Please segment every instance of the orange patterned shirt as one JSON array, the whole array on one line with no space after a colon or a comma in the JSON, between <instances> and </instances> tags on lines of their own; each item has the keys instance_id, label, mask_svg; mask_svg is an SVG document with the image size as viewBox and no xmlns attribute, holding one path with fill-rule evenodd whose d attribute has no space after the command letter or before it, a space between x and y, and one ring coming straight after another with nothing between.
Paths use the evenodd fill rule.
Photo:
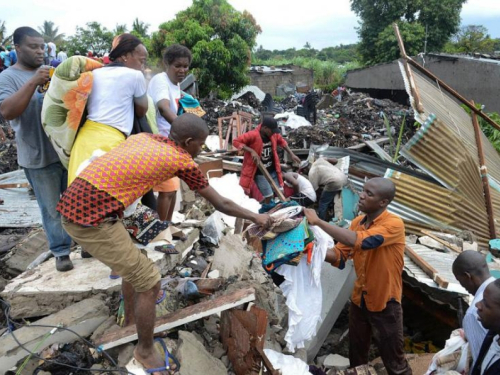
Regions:
<instances>
[{"instance_id":1,"label":"orange patterned shirt","mask_svg":"<svg viewBox=\"0 0 500 375\"><path fill-rule=\"evenodd\" d=\"M69 221L83 225L97 225L106 217L122 217L124 209L159 183L176 176L184 180L192 190L199 190L208 187L208 181L190 155L172 141L160 135L143 133L129 137L125 142L93 161L74 181L64 193L56 209Z\"/></svg>"}]
</instances>

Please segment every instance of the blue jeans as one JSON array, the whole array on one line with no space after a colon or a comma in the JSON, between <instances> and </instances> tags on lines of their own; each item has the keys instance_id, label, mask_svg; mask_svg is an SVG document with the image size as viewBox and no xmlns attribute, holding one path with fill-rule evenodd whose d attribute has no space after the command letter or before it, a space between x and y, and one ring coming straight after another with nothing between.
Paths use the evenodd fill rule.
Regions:
<instances>
[{"instance_id":1,"label":"blue jeans","mask_svg":"<svg viewBox=\"0 0 500 375\"><path fill-rule=\"evenodd\" d=\"M264 198L273 197L274 193L271 186L265 177L261 174L256 174L254 178L254 180L261 193ZM277 173L278 172L274 171L269 173L272 178L278 187L279 189L280 185L277 177Z\"/></svg>"},{"instance_id":2,"label":"blue jeans","mask_svg":"<svg viewBox=\"0 0 500 375\"><path fill-rule=\"evenodd\" d=\"M49 244L49 249L56 257L70 254L71 240L70 236L66 233L62 226L60 213L55 210L61 195L67 187L67 171L59 161L42 168L33 169L29 168L24 169L25 174L34 191L42 216L42 222Z\"/></svg>"},{"instance_id":3,"label":"blue jeans","mask_svg":"<svg viewBox=\"0 0 500 375\"><path fill-rule=\"evenodd\" d=\"M318 210L318 215L320 219L325 220L326 220L326 217L328 209L331 203L334 199L335 195L338 191L327 191L323 190L318 204L319 205Z\"/></svg>"}]
</instances>

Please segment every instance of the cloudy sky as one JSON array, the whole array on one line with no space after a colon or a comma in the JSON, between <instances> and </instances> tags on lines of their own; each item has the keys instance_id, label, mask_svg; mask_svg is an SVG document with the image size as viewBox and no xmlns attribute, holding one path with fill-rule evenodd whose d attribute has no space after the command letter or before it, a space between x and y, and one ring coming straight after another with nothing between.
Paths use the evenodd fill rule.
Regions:
<instances>
[{"instance_id":1,"label":"cloudy sky","mask_svg":"<svg viewBox=\"0 0 500 375\"><path fill-rule=\"evenodd\" d=\"M316 49L343 44L353 43L357 41L356 27L358 22L355 15L350 9L350 0L327 1L323 0L292 1L264 0L228 0L239 11L248 10L256 19L263 31L256 41L266 49L302 48L307 41ZM46 20L53 21L60 31L68 35L74 34L76 25L83 26L88 22L96 21L111 30L118 24L127 24L129 29L135 17L150 25L150 31L155 31L161 23L174 18L176 13L191 5L191 0L181 0L171 1L141 0L137 2L128 2L112 0L88 0L80 2L64 0L11 0L2 2L0 16L0 20L6 21L7 32L12 33L18 26L30 26L36 28ZM480 24L487 27L492 37L500 37L500 0L470 0L464 5L461 16L463 25ZM127 5L136 3L136 8Z\"/></svg>"}]
</instances>

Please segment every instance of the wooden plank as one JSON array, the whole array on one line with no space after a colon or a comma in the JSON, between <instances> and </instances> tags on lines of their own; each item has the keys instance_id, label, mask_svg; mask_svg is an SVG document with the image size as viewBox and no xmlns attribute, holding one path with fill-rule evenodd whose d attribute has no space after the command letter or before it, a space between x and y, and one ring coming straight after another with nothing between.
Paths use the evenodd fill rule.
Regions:
<instances>
[{"instance_id":1,"label":"wooden plank","mask_svg":"<svg viewBox=\"0 0 500 375\"><path fill-rule=\"evenodd\" d=\"M422 229L421 232L438 242L444 246L448 248L457 253L461 253L462 251L462 249L438 237L430 232L430 231Z\"/></svg>"},{"instance_id":2,"label":"wooden plank","mask_svg":"<svg viewBox=\"0 0 500 375\"><path fill-rule=\"evenodd\" d=\"M241 163L232 162L224 160L223 161L223 169L226 170L234 172L241 172L242 167ZM206 161L211 161L219 159L217 158L213 158L213 157L198 155L200 156L197 156L195 161L199 163Z\"/></svg>"},{"instance_id":3,"label":"wooden plank","mask_svg":"<svg viewBox=\"0 0 500 375\"><path fill-rule=\"evenodd\" d=\"M441 287L445 289L448 287L449 282L439 275L437 270L433 268L430 264L421 257L412 249L407 245L405 245L405 254L419 267L431 278Z\"/></svg>"},{"instance_id":4,"label":"wooden plank","mask_svg":"<svg viewBox=\"0 0 500 375\"><path fill-rule=\"evenodd\" d=\"M205 301L176 311L156 319L154 331L156 333L162 332L177 327L213 314L228 310L248 302L255 300L255 290L252 288L246 288L220 296L212 300ZM119 330L107 333L97 340L96 344L100 349L106 350L138 339L136 326L132 325Z\"/></svg>"},{"instance_id":5,"label":"wooden plank","mask_svg":"<svg viewBox=\"0 0 500 375\"><path fill-rule=\"evenodd\" d=\"M0 184L0 189L15 188L26 188L30 186L30 184L28 183L12 183L8 184Z\"/></svg>"},{"instance_id":6,"label":"wooden plank","mask_svg":"<svg viewBox=\"0 0 500 375\"><path fill-rule=\"evenodd\" d=\"M383 160L384 160L388 161L392 163L393 161L391 156L380 146L374 141L364 141L365 144L372 150Z\"/></svg>"},{"instance_id":7,"label":"wooden plank","mask_svg":"<svg viewBox=\"0 0 500 375\"><path fill-rule=\"evenodd\" d=\"M387 137L382 137L372 141L379 145L383 145L389 142L391 140ZM359 151L367 147L368 146L364 143L361 143L356 145L348 147L348 149L352 150Z\"/></svg>"}]
</instances>

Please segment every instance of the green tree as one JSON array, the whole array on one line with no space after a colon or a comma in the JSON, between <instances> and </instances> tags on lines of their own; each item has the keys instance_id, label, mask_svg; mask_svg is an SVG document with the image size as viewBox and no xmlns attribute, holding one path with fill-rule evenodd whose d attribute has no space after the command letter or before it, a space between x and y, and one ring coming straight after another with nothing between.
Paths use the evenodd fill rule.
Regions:
<instances>
[{"instance_id":1,"label":"green tree","mask_svg":"<svg viewBox=\"0 0 500 375\"><path fill-rule=\"evenodd\" d=\"M460 28L460 29L452 38L452 42L457 52L473 53L477 52L490 53L494 51L496 42L490 38L487 28L481 25L468 25Z\"/></svg>"},{"instance_id":2,"label":"green tree","mask_svg":"<svg viewBox=\"0 0 500 375\"><path fill-rule=\"evenodd\" d=\"M143 22L137 18L133 21L132 28L132 33L139 37L144 38L148 37L147 33L150 25Z\"/></svg>"},{"instance_id":3,"label":"green tree","mask_svg":"<svg viewBox=\"0 0 500 375\"><path fill-rule=\"evenodd\" d=\"M250 64L251 52L255 46L256 37L261 30L252 15L246 11L238 12L225 0L193 0L193 4L185 10L178 13L175 19L160 25L159 30L152 34L150 54L160 58L165 48L174 43L179 43L184 45L192 51L193 59L191 66L199 82L201 95L205 96L212 91L216 91L222 97L227 97L248 83L248 68Z\"/></svg>"},{"instance_id":4,"label":"green tree","mask_svg":"<svg viewBox=\"0 0 500 375\"><path fill-rule=\"evenodd\" d=\"M50 21L44 21L43 25L39 27L38 26L38 30L43 37L45 42L53 42L56 44L63 42L65 35L64 33L59 33L59 28L55 26L54 22Z\"/></svg>"},{"instance_id":5,"label":"green tree","mask_svg":"<svg viewBox=\"0 0 500 375\"><path fill-rule=\"evenodd\" d=\"M421 38L421 43L413 39L412 44L423 46L427 38L427 51L433 51L440 52L451 36L457 32L460 22L460 14L463 4L467 0L382 0L378 1L364 0L351 0L351 8L361 20L358 31L361 41L359 45L359 53L364 63L370 64L384 62L394 54L380 48L393 48L393 46L383 42L379 42L380 34L385 31L383 37L387 37L388 27L394 22L400 21L407 32L415 32L414 37ZM424 33L420 33L423 27Z\"/></svg>"},{"instance_id":6,"label":"green tree","mask_svg":"<svg viewBox=\"0 0 500 375\"><path fill-rule=\"evenodd\" d=\"M7 35L7 32L6 21L1 21L0 19L0 44L3 45L7 45L11 43L12 41L12 33L11 35Z\"/></svg>"},{"instance_id":7,"label":"green tree","mask_svg":"<svg viewBox=\"0 0 500 375\"><path fill-rule=\"evenodd\" d=\"M68 40L66 44L69 54L71 55L78 51L83 54L87 51L100 52L100 53L110 50L114 34L106 28L101 26L101 24L97 22L88 22L85 27L77 26L75 35L71 36Z\"/></svg>"},{"instance_id":8,"label":"green tree","mask_svg":"<svg viewBox=\"0 0 500 375\"><path fill-rule=\"evenodd\" d=\"M113 29L113 33L115 36L118 35L129 32L126 24L117 24L114 30Z\"/></svg>"}]
</instances>

